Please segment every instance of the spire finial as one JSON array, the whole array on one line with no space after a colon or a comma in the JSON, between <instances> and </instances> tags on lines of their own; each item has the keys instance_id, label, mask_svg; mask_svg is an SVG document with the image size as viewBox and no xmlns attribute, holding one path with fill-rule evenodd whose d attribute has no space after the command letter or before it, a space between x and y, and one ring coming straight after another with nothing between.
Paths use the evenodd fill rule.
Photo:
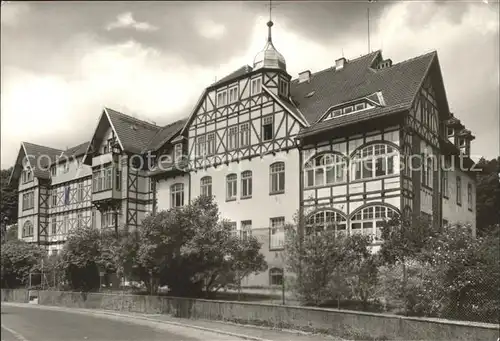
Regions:
<instances>
[{"instance_id":1,"label":"spire finial","mask_svg":"<svg viewBox=\"0 0 500 341\"><path fill-rule=\"evenodd\" d=\"M269 20L267 24L268 28L268 41L271 42L272 42L272 34L271 27L273 26L272 17L272 0L269 0Z\"/></svg>"}]
</instances>

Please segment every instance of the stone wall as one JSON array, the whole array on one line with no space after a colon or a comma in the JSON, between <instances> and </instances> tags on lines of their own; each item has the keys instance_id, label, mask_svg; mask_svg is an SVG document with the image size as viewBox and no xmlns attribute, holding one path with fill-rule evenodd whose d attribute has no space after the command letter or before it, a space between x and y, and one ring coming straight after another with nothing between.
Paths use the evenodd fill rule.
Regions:
<instances>
[{"instance_id":1,"label":"stone wall","mask_svg":"<svg viewBox=\"0 0 500 341\"><path fill-rule=\"evenodd\" d=\"M40 291L38 296L40 305L48 305L92 309L101 309L145 313L166 314L182 318L188 318L227 321L273 327L325 333L350 339L378 340L382 339L393 340L464 340L472 341L487 340L496 341L499 336L499 325L425 318L404 317L392 315L327 309L240 302L219 301L140 295L60 292L52 291ZM22 296L26 297L26 291L2 290L2 301L16 300L21 302Z\"/></svg>"}]
</instances>

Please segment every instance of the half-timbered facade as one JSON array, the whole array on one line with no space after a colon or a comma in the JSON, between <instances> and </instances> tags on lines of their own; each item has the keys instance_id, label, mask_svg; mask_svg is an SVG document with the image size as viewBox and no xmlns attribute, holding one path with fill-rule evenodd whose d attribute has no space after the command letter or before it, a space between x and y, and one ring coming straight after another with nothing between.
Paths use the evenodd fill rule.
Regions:
<instances>
[{"instance_id":1,"label":"half-timbered facade","mask_svg":"<svg viewBox=\"0 0 500 341\"><path fill-rule=\"evenodd\" d=\"M352 60L338 58L332 67L315 73L304 71L295 79L287 72L285 59L273 45L269 21L269 35L264 49L258 53L252 66L246 65L206 88L186 119L162 127L104 108L92 138L74 166L81 170L78 176L68 175L62 163L53 174L20 170L23 154L31 154L23 143L15 174L23 177L20 186L19 237L31 241L63 242L64 237L44 237L65 233L71 219L103 228L138 228L146 213L183 206L200 195L214 196L223 218L232 221L234 233L244 238L254 234L262 243L262 250L269 265L269 271L248 278L243 285L278 285L283 279L284 224L293 222L296 214L304 222L305 234L333 228L339 233L368 235L373 239L374 251L381 243L381 223L394 216L425 217L434 225L465 223L475 228L475 181L469 143L475 138L449 110L437 54L433 52L398 63L383 58L380 50ZM47 148L43 152L52 155L50 165L56 164L61 151Z\"/></svg>"}]
</instances>

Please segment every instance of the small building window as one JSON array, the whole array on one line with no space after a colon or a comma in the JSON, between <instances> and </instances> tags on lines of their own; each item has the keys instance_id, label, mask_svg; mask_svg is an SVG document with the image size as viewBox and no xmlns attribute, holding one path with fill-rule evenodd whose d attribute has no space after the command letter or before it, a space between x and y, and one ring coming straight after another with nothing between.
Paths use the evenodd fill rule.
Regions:
<instances>
[{"instance_id":1,"label":"small building window","mask_svg":"<svg viewBox=\"0 0 500 341\"><path fill-rule=\"evenodd\" d=\"M252 195L252 172L250 171L245 171L242 173L241 180L242 184L241 195L242 198L250 198Z\"/></svg>"},{"instance_id":2,"label":"small building window","mask_svg":"<svg viewBox=\"0 0 500 341\"><path fill-rule=\"evenodd\" d=\"M284 245L285 237L284 227L285 223L285 218L283 217L270 218L270 242L269 240L270 250L283 249Z\"/></svg>"},{"instance_id":3,"label":"small building window","mask_svg":"<svg viewBox=\"0 0 500 341\"><path fill-rule=\"evenodd\" d=\"M238 99L238 88L239 87L235 86L229 89L229 103L233 103L237 101Z\"/></svg>"},{"instance_id":4,"label":"small building window","mask_svg":"<svg viewBox=\"0 0 500 341\"><path fill-rule=\"evenodd\" d=\"M174 149L174 160L177 161L181 159L182 157L183 152L183 148L182 143L176 143Z\"/></svg>"},{"instance_id":5,"label":"small building window","mask_svg":"<svg viewBox=\"0 0 500 341\"><path fill-rule=\"evenodd\" d=\"M461 182L461 178L462 177L458 176L456 178L456 199L457 205L461 205L462 201L462 193Z\"/></svg>"},{"instance_id":6,"label":"small building window","mask_svg":"<svg viewBox=\"0 0 500 341\"><path fill-rule=\"evenodd\" d=\"M34 192L30 192L23 194L23 198L22 209L25 210L26 210L34 208Z\"/></svg>"},{"instance_id":7,"label":"small building window","mask_svg":"<svg viewBox=\"0 0 500 341\"><path fill-rule=\"evenodd\" d=\"M34 233L34 228L32 222L28 220L23 225L22 233L22 237L32 237Z\"/></svg>"},{"instance_id":8,"label":"small building window","mask_svg":"<svg viewBox=\"0 0 500 341\"><path fill-rule=\"evenodd\" d=\"M171 186L171 206L172 208L185 206L184 205L184 184L180 183L178 183Z\"/></svg>"},{"instance_id":9,"label":"small building window","mask_svg":"<svg viewBox=\"0 0 500 341\"><path fill-rule=\"evenodd\" d=\"M228 129L228 134L227 138L228 142L228 149L231 150L236 149L238 146L238 128L237 126L233 126Z\"/></svg>"},{"instance_id":10,"label":"small building window","mask_svg":"<svg viewBox=\"0 0 500 341\"><path fill-rule=\"evenodd\" d=\"M115 190L120 191L121 189L121 171L119 169L115 169Z\"/></svg>"},{"instance_id":11,"label":"small building window","mask_svg":"<svg viewBox=\"0 0 500 341\"><path fill-rule=\"evenodd\" d=\"M246 220L241 222L241 225L240 238L244 240L248 239L252 234L252 221L250 220Z\"/></svg>"},{"instance_id":12,"label":"small building window","mask_svg":"<svg viewBox=\"0 0 500 341\"><path fill-rule=\"evenodd\" d=\"M57 168L58 167L54 166L52 167L51 168L51 176L54 177L57 175Z\"/></svg>"},{"instance_id":13,"label":"small building window","mask_svg":"<svg viewBox=\"0 0 500 341\"><path fill-rule=\"evenodd\" d=\"M275 268L273 268L269 270L270 281L269 284L277 286L278 285L283 285L283 269Z\"/></svg>"},{"instance_id":14,"label":"small building window","mask_svg":"<svg viewBox=\"0 0 500 341\"><path fill-rule=\"evenodd\" d=\"M231 234L233 237L237 237L237 223L235 222L229 222Z\"/></svg>"},{"instance_id":15,"label":"small building window","mask_svg":"<svg viewBox=\"0 0 500 341\"><path fill-rule=\"evenodd\" d=\"M57 233L57 218L55 217L52 218L51 227L51 233L52 235L56 235Z\"/></svg>"},{"instance_id":16,"label":"small building window","mask_svg":"<svg viewBox=\"0 0 500 341\"><path fill-rule=\"evenodd\" d=\"M262 131L263 141L268 141L273 139L273 135L274 130L273 125L273 116L268 116L263 118L262 125Z\"/></svg>"},{"instance_id":17,"label":"small building window","mask_svg":"<svg viewBox=\"0 0 500 341\"><path fill-rule=\"evenodd\" d=\"M244 123L240 124L240 147L250 146L250 136L249 123Z\"/></svg>"},{"instance_id":18,"label":"small building window","mask_svg":"<svg viewBox=\"0 0 500 341\"><path fill-rule=\"evenodd\" d=\"M279 84L279 94L282 96L287 98L288 96L288 82L286 80L280 79Z\"/></svg>"},{"instance_id":19,"label":"small building window","mask_svg":"<svg viewBox=\"0 0 500 341\"><path fill-rule=\"evenodd\" d=\"M251 80L251 95L255 95L261 93L261 78L256 78Z\"/></svg>"},{"instance_id":20,"label":"small building window","mask_svg":"<svg viewBox=\"0 0 500 341\"><path fill-rule=\"evenodd\" d=\"M454 134L454 129L451 127L447 127L447 135L448 137L452 137Z\"/></svg>"},{"instance_id":21,"label":"small building window","mask_svg":"<svg viewBox=\"0 0 500 341\"><path fill-rule=\"evenodd\" d=\"M33 180L33 172L31 168L29 167L28 167L23 171L22 176L22 182L25 183L29 182Z\"/></svg>"},{"instance_id":22,"label":"small building window","mask_svg":"<svg viewBox=\"0 0 500 341\"><path fill-rule=\"evenodd\" d=\"M200 179L200 191L201 195L211 197L212 195L212 179L210 176L206 176Z\"/></svg>"},{"instance_id":23,"label":"small building window","mask_svg":"<svg viewBox=\"0 0 500 341\"><path fill-rule=\"evenodd\" d=\"M285 189L285 163L283 162L276 162L270 166L270 194L275 194L284 193Z\"/></svg>"},{"instance_id":24,"label":"small building window","mask_svg":"<svg viewBox=\"0 0 500 341\"><path fill-rule=\"evenodd\" d=\"M52 207L56 207L57 205L57 198L58 192L57 194L57 189L53 189L51 192L51 205Z\"/></svg>"},{"instance_id":25,"label":"small building window","mask_svg":"<svg viewBox=\"0 0 500 341\"><path fill-rule=\"evenodd\" d=\"M197 146L196 144L197 152L197 156L200 157L204 157L206 154L206 142L204 134L203 136L199 136L197 139Z\"/></svg>"},{"instance_id":26,"label":"small building window","mask_svg":"<svg viewBox=\"0 0 500 341\"><path fill-rule=\"evenodd\" d=\"M356 104L355 107L355 111L365 110L364 109L366 108L366 104L364 103L358 103L360 104Z\"/></svg>"},{"instance_id":27,"label":"small building window","mask_svg":"<svg viewBox=\"0 0 500 341\"><path fill-rule=\"evenodd\" d=\"M217 107L221 107L226 105L227 103L227 90L226 90L219 92L217 95Z\"/></svg>"},{"instance_id":28,"label":"small building window","mask_svg":"<svg viewBox=\"0 0 500 341\"><path fill-rule=\"evenodd\" d=\"M83 183L78 183L77 188L77 202L82 202L83 200L84 195L83 194Z\"/></svg>"},{"instance_id":29,"label":"small building window","mask_svg":"<svg viewBox=\"0 0 500 341\"><path fill-rule=\"evenodd\" d=\"M214 155L215 153L216 148L215 137L215 133L211 133L207 134L207 155Z\"/></svg>"},{"instance_id":30,"label":"small building window","mask_svg":"<svg viewBox=\"0 0 500 341\"><path fill-rule=\"evenodd\" d=\"M353 107L351 106L349 106L345 108L344 107L343 112L344 114L348 114L352 112L353 112Z\"/></svg>"},{"instance_id":31,"label":"small building window","mask_svg":"<svg viewBox=\"0 0 500 341\"><path fill-rule=\"evenodd\" d=\"M444 170L442 172L442 195L446 198L450 197L449 196L449 192L448 177L448 172Z\"/></svg>"},{"instance_id":32,"label":"small building window","mask_svg":"<svg viewBox=\"0 0 500 341\"><path fill-rule=\"evenodd\" d=\"M237 196L237 175L235 174L229 174L226 178L226 186L227 190L226 195L226 200L235 200Z\"/></svg>"}]
</instances>

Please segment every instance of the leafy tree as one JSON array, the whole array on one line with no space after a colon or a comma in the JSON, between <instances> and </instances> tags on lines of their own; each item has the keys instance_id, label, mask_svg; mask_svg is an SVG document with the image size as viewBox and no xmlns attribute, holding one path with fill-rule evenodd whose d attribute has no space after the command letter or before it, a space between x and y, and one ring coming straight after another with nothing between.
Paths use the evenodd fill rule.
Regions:
<instances>
[{"instance_id":1,"label":"leafy tree","mask_svg":"<svg viewBox=\"0 0 500 341\"><path fill-rule=\"evenodd\" d=\"M399 217L394 217L391 221L387 222L382 228L382 238L384 241L379 252L381 261L386 264L394 266L394 265L401 266L402 270L402 278L399 295L406 303L408 309L412 309L407 305L413 300L407 295L411 295L411 290L408 290L408 264L421 258L425 254L423 251L429 239L436 235L437 232L427 220L419 218L414 224L410 220Z\"/></svg>"},{"instance_id":2,"label":"leafy tree","mask_svg":"<svg viewBox=\"0 0 500 341\"><path fill-rule=\"evenodd\" d=\"M75 290L90 291L98 288L100 283L99 274L99 264L101 248L100 245L100 231L92 227L84 227L72 230L68 235L67 241L63 250L61 257L61 268L65 273L71 287Z\"/></svg>"},{"instance_id":3,"label":"leafy tree","mask_svg":"<svg viewBox=\"0 0 500 341\"><path fill-rule=\"evenodd\" d=\"M135 236L136 241L131 249L130 260L134 264L133 273L138 276L150 292L155 292L159 285L167 285L172 294L179 296L201 295L204 290L207 294L234 282L239 275L260 271L267 267L264 258L260 253L260 243L251 236L247 241L239 239L232 235L231 227L227 222L220 220L217 204L209 197L202 196L194 200L190 205L157 213L146 218Z\"/></svg>"},{"instance_id":4,"label":"leafy tree","mask_svg":"<svg viewBox=\"0 0 500 341\"><path fill-rule=\"evenodd\" d=\"M21 286L27 285L29 281L29 274L33 272L39 272L40 268L40 261L46 256L46 252L38 246L34 244L28 243L19 240L7 241L1 245L1 283L2 287L15 288Z\"/></svg>"},{"instance_id":5,"label":"leafy tree","mask_svg":"<svg viewBox=\"0 0 500 341\"><path fill-rule=\"evenodd\" d=\"M13 168L12 167L8 169L1 170L1 176L0 211L0 224L2 228L2 233L4 233L7 225L14 224L17 222L18 205L18 201L17 182L15 181L9 185L9 179Z\"/></svg>"},{"instance_id":6,"label":"leafy tree","mask_svg":"<svg viewBox=\"0 0 500 341\"><path fill-rule=\"evenodd\" d=\"M500 157L496 159L488 160L481 158L477 165L481 170L481 172L477 173L476 206L477 234L480 236L487 234L492 228L500 223L500 181L499 177L500 171Z\"/></svg>"}]
</instances>

